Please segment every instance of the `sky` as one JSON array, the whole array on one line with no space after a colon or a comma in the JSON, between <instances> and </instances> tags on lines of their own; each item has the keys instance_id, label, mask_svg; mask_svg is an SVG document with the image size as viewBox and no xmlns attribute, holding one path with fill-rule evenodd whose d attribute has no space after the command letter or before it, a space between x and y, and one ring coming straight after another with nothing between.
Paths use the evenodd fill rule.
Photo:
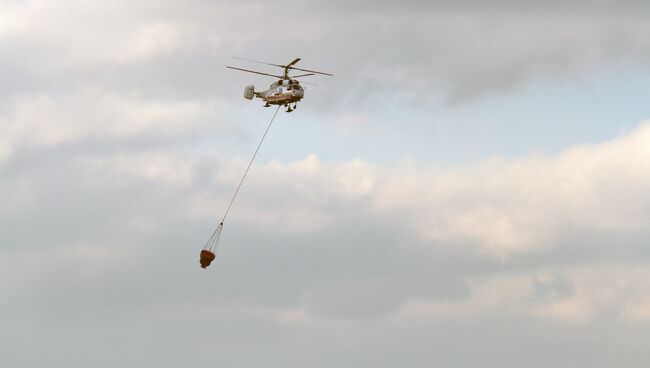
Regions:
<instances>
[{"instance_id":1,"label":"sky","mask_svg":"<svg viewBox=\"0 0 650 368\"><path fill-rule=\"evenodd\" d=\"M0 0L0 313L0 366L7 367L294 367L552 367L646 367L650 357L650 190L650 2L634 0L496 1L204 1ZM227 219L214 263L203 271L197 257L223 213L274 110L242 98L246 84L264 90L274 79L224 68L228 65L276 73L273 67L236 60L235 56L283 64L300 57L299 67L334 73L334 77L308 76L305 97L293 113L280 112Z\"/></svg>"}]
</instances>

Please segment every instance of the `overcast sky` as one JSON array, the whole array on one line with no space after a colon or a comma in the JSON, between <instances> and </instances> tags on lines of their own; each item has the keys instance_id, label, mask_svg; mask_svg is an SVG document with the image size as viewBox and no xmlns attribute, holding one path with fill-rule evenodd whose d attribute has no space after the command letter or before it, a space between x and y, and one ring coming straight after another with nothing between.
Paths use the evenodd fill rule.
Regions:
<instances>
[{"instance_id":1,"label":"overcast sky","mask_svg":"<svg viewBox=\"0 0 650 368\"><path fill-rule=\"evenodd\" d=\"M28 1L3 0L0 5L0 364L4 367L424 367L646 367L650 359L650 122L650 4L646 1L316 1ZM283 64L300 57L299 67L334 73L334 77L307 77L306 95L292 114L280 113L227 220L215 261L206 271L199 268L198 254L221 216L274 109L241 98L246 84L263 90L274 79L225 69L229 65L277 73L272 67L235 60L232 55Z\"/></svg>"}]
</instances>

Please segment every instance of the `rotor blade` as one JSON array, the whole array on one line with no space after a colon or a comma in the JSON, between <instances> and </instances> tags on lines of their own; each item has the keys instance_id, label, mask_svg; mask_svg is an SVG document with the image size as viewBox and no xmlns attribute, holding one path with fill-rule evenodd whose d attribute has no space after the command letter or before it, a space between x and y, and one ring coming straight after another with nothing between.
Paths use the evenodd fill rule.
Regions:
<instances>
[{"instance_id":1,"label":"rotor blade","mask_svg":"<svg viewBox=\"0 0 650 368\"><path fill-rule=\"evenodd\" d=\"M322 72L311 70L304 69L292 67L288 67L291 69L295 70L304 71L312 73L320 74L329 76L333 76L333 74Z\"/></svg>"},{"instance_id":2,"label":"rotor blade","mask_svg":"<svg viewBox=\"0 0 650 368\"><path fill-rule=\"evenodd\" d=\"M333 76L333 74L311 70L293 67L293 65L294 65L302 59L298 58L297 58L287 65L276 64L265 62L263 62L251 59L246 58L236 57L233 56L233 58L246 61L253 62L261 64L269 65L278 67L292 69L302 71L319 74L330 76Z\"/></svg>"},{"instance_id":3,"label":"rotor blade","mask_svg":"<svg viewBox=\"0 0 650 368\"><path fill-rule=\"evenodd\" d=\"M315 75L314 73L310 73L308 74L304 74L292 76L289 77L292 78L292 79L302 77Z\"/></svg>"},{"instance_id":4,"label":"rotor blade","mask_svg":"<svg viewBox=\"0 0 650 368\"><path fill-rule=\"evenodd\" d=\"M286 65L286 67L290 67L295 64L301 60L300 58L297 58L290 63Z\"/></svg>"},{"instance_id":5,"label":"rotor blade","mask_svg":"<svg viewBox=\"0 0 650 368\"><path fill-rule=\"evenodd\" d=\"M255 71L239 68L229 66L225 66L228 68L241 71L253 73L263 75L274 77L281 79L284 77L282 76L280 76L266 73Z\"/></svg>"},{"instance_id":6,"label":"rotor blade","mask_svg":"<svg viewBox=\"0 0 650 368\"><path fill-rule=\"evenodd\" d=\"M237 59L251 62L268 65L284 68L285 67L284 65L276 64L265 62L244 58L239 57L235 57L233 56L234 59Z\"/></svg>"}]
</instances>

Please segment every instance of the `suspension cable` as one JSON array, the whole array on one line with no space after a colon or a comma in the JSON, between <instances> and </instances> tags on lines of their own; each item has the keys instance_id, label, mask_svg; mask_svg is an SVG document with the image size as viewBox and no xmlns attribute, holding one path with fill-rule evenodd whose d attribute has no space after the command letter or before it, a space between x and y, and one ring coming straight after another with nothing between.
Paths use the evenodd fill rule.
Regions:
<instances>
[{"instance_id":1,"label":"suspension cable","mask_svg":"<svg viewBox=\"0 0 650 368\"><path fill-rule=\"evenodd\" d=\"M239 183L224 214L220 222L206 243L205 247L202 249L210 250L214 250L218 244L223 227L225 221L236 198L250 169L255 158L259 151L261 146L269 131L273 123L280 108L279 104L263 135Z\"/></svg>"}]
</instances>

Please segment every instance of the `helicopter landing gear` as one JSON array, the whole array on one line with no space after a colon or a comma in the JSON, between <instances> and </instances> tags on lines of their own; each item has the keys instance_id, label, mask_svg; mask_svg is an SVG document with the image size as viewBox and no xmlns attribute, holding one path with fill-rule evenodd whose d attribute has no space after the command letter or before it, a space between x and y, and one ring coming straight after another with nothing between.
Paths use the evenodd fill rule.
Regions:
<instances>
[{"instance_id":1,"label":"helicopter landing gear","mask_svg":"<svg viewBox=\"0 0 650 368\"><path fill-rule=\"evenodd\" d=\"M262 106L265 107L270 107L271 106L267 101L265 105Z\"/></svg>"},{"instance_id":2,"label":"helicopter landing gear","mask_svg":"<svg viewBox=\"0 0 650 368\"><path fill-rule=\"evenodd\" d=\"M291 104L286 104L285 107L287 108L286 112L291 112L297 108L297 103L298 102L294 103L293 108L289 105Z\"/></svg>"}]
</instances>

